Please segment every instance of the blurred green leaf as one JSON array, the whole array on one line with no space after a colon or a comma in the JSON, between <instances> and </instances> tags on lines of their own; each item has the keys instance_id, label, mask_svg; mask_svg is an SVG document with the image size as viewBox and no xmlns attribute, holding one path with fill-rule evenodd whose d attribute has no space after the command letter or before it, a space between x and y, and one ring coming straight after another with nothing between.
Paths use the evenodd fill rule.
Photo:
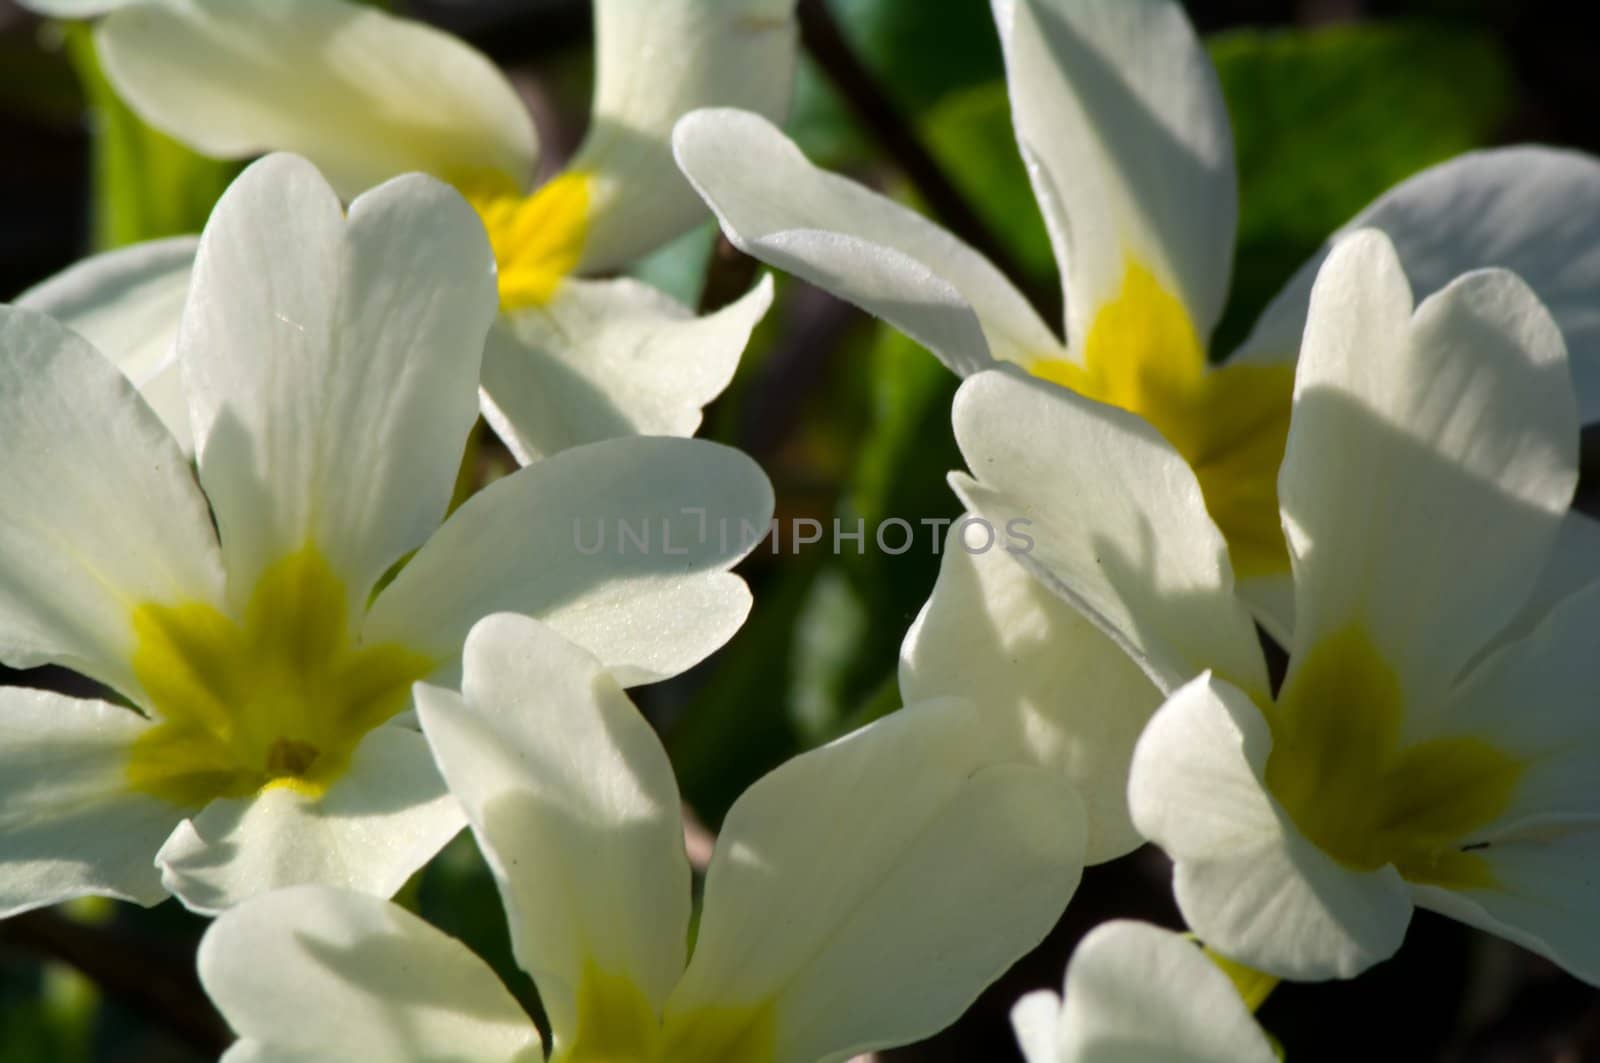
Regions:
<instances>
[{"instance_id":1,"label":"blurred green leaf","mask_svg":"<svg viewBox=\"0 0 1600 1063\"><path fill-rule=\"evenodd\" d=\"M756 591L756 604L748 621L721 652L708 681L667 732L665 740L683 797L711 830L716 831L731 804L751 783L801 749L784 706L794 668L792 650L795 625L817 572L819 557L814 553L788 558L782 569L769 574Z\"/></svg>"},{"instance_id":2,"label":"blurred green leaf","mask_svg":"<svg viewBox=\"0 0 1600 1063\"><path fill-rule=\"evenodd\" d=\"M1049 238L1015 140L1006 82L1000 79L951 94L927 114L920 127L926 145L993 234L1033 278L1053 279L1056 268Z\"/></svg>"},{"instance_id":3,"label":"blurred green leaf","mask_svg":"<svg viewBox=\"0 0 1600 1063\"><path fill-rule=\"evenodd\" d=\"M93 192L92 213L95 248L103 250L156 238L200 231L215 203L239 168L236 164L204 158L144 123L120 100L101 71L88 24L75 24L65 27L67 46L88 100L92 142Z\"/></svg>"},{"instance_id":4,"label":"blurred green leaf","mask_svg":"<svg viewBox=\"0 0 1600 1063\"><path fill-rule=\"evenodd\" d=\"M790 715L804 746L813 747L834 738L841 719L841 706L848 704L850 677L864 641L870 638L871 619L866 602L837 564L826 564L812 583L795 619L792 670L789 694Z\"/></svg>"},{"instance_id":5,"label":"blurred green leaf","mask_svg":"<svg viewBox=\"0 0 1600 1063\"><path fill-rule=\"evenodd\" d=\"M938 4L923 0L830 0L828 6L848 39L906 115L918 114L951 92L1003 76L1003 58L987 0L942 0Z\"/></svg>"},{"instance_id":6,"label":"blurred green leaf","mask_svg":"<svg viewBox=\"0 0 1600 1063\"><path fill-rule=\"evenodd\" d=\"M91 983L74 969L58 963L43 964L27 998L10 1000L6 985L8 979L0 978L0 1057L0 1063L86 1063L92 1058L94 1026L100 997Z\"/></svg>"},{"instance_id":7,"label":"blurred green leaf","mask_svg":"<svg viewBox=\"0 0 1600 1063\"><path fill-rule=\"evenodd\" d=\"M1232 117L1240 177L1241 211L1239 248L1232 300L1215 348L1225 354L1290 274L1337 228L1388 187L1432 164L1490 142L1511 111L1515 94L1507 57L1491 33L1442 22L1408 21L1343 25L1310 30L1240 31L1217 36L1209 43Z\"/></svg>"},{"instance_id":8,"label":"blurred green leaf","mask_svg":"<svg viewBox=\"0 0 1600 1063\"><path fill-rule=\"evenodd\" d=\"M807 157L818 165L830 169L841 169L855 166L872 157L873 149L846 103L822 71L809 56L802 55L797 71L794 95L785 129Z\"/></svg>"}]
</instances>

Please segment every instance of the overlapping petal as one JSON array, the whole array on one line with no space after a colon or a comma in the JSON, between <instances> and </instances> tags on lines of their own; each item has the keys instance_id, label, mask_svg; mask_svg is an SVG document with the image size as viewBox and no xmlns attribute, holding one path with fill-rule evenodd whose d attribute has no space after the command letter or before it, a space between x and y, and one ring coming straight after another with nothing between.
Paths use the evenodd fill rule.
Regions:
<instances>
[{"instance_id":1,"label":"overlapping petal","mask_svg":"<svg viewBox=\"0 0 1600 1063\"><path fill-rule=\"evenodd\" d=\"M1230 126L1215 71L1181 7L1166 0L993 0L995 18L1005 52L1013 119L1056 253L1066 297L1068 340L1075 348L1084 341L1100 308L1120 293L1131 264L1137 264L1180 299L1202 342L1219 317L1228 292L1237 214L1237 186Z\"/></svg>"},{"instance_id":2,"label":"overlapping petal","mask_svg":"<svg viewBox=\"0 0 1600 1063\"><path fill-rule=\"evenodd\" d=\"M794 0L652 0L599 0L595 3L597 76L589 133L567 169L589 179L589 219L580 268L586 272L604 271L643 255L684 232L704 218L702 204L673 166L671 136L674 122L695 108L732 105L781 121L787 111L794 82L797 48Z\"/></svg>"},{"instance_id":3,"label":"overlapping petal","mask_svg":"<svg viewBox=\"0 0 1600 1063\"><path fill-rule=\"evenodd\" d=\"M328 887L306 886L274 892L225 913L208 931L199 950L199 973L206 990L241 1039L225 1056L228 1063L349 1063L408 1063L437 1059L476 1059L539 1063L543 1059L538 1030L488 965L459 943L401 908L378 898Z\"/></svg>"},{"instance_id":4,"label":"overlapping petal","mask_svg":"<svg viewBox=\"0 0 1600 1063\"><path fill-rule=\"evenodd\" d=\"M779 129L759 116L731 110L705 110L681 120L673 137L678 163L716 213L728 238L744 252L815 284L881 317L930 349L953 370L964 375L984 368L997 359L1026 363L1037 357L1061 356L1061 344L1008 279L977 252L920 215L848 179L814 167Z\"/></svg>"},{"instance_id":5,"label":"overlapping petal","mask_svg":"<svg viewBox=\"0 0 1600 1063\"><path fill-rule=\"evenodd\" d=\"M55 662L95 678L134 698L141 693L128 661L134 640L133 609L142 602L219 602L223 587L219 551L203 498L178 445L122 374L84 341L48 317L33 311L0 307L0 490L7 502L0 514L0 659L17 668Z\"/></svg>"},{"instance_id":6,"label":"overlapping petal","mask_svg":"<svg viewBox=\"0 0 1600 1063\"><path fill-rule=\"evenodd\" d=\"M482 383L484 415L523 465L570 447L628 435L692 436L700 425L702 408L728 386L753 328L770 306L773 286L767 277L741 299L702 318L650 286L632 280L568 281L548 305L508 313L491 331L483 360Z\"/></svg>"},{"instance_id":7,"label":"overlapping petal","mask_svg":"<svg viewBox=\"0 0 1600 1063\"><path fill-rule=\"evenodd\" d=\"M685 964L690 910L690 870L685 853L676 781L660 740L599 662L540 622L506 613L479 622L466 643L463 691L418 686L417 709L441 770L464 807L497 881L509 917L514 951L520 965L534 977L553 1027L556 1051L570 1051L590 1031L581 1019L604 1013L618 982L641 999L652 1030Z\"/></svg>"},{"instance_id":8,"label":"overlapping petal","mask_svg":"<svg viewBox=\"0 0 1600 1063\"><path fill-rule=\"evenodd\" d=\"M681 672L720 647L742 624L751 602L744 580L727 572L766 535L773 505L772 488L759 467L742 453L705 441L635 436L574 448L536 463L487 487L462 506L375 601L365 631L372 642L393 641L423 649L446 661L455 659L473 623L492 612L511 611L537 617L595 655L627 685L658 680Z\"/></svg>"},{"instance_id":9,"label":"overlapping petal","mask_svg":"<svg viewBox=\"0 0 1600 1063\"><path fill-rule=\"evenodd\" d=\"M1077 947L1067 967L1063 999L1046 990L1027 995L1014 1008L1011 1016L1028 1063L1274 1063L1278 1056L1228 977L1187 937L1143 923L1111 921L1094 928Z\"/></svg>"},{"instance_id":10,"label":"overlapping petal","mask_svg":"<svg viewBox=\"0 0 1600 1063\"><path fill-rule=\"evenodd\" d=\"M176 364L174 344L198 242L196 237L183 236L144 243L90 257L19 295L14 304L50 315L89 341L130 379L186 451L192 449L190 414Z\"/></svg>"},{"instance_id":11,"label":"overlapping petal","mask_svg":"<svg viewBox=\"0 0 1600 1063\"><path fill-rule=\"evenodd\" d=\"M1413 316L1410 291L1394 248L1383 235L1368 231L1349 236L1328 259L1316 286L1296 383L1295 410L1279 484L1284 522L1296 574L1295 646L1305 649L1358 622L1398 673L1409 704L1436 705L1470 659L1518 614L1550 554L1576 483L1577 411L1560 334L1531 291L1511 274L1489 270L1466 275L1422 303Z\"/></svg>"},{"instance_id":12,"label":"overlapping petal","mask_svg":"<svg viewBox=\"0 0 1600 1063\"><path fill-rule=\"evenodd\" d=\"M1407 886L1392 865L1365 872L1346 868L1303 837L1271 795L1263 780L1273 740L1265 718L1249 696L1206 673L1183 687L1158 711L1136 746L1128 791L1135 825L1175 860L1174 889L1185 920L1203 940L1228 956L1274 975L1302 980L1350 977L1393 954L1402 941L1413 908Z\"/></svg>"},{"instance_id":13,"label":"overlapping petal","mask_svg":"<svg viewBox=\"0 0 1600 1063\"><path fill-rule=\"evenodd\" d=\"M1071 789L1052 771L1010 763L970 704L951 700L915 705L833 744L791 760L753 785L730 811L707 877L705 907L692 962L668 1008L667 1030L694 1044L696 1020L709 1009L742 1006L769 1017L777 1063L843 1060L862 1051L913 1041L939 1030L1051 927L1079 881L1084 835L1082 809Z\"/></svg>"},{"instance_id":14,"label":"overlapping petal","mask_svg":"<svg viewBox=\"0 0 1600 1063\"><path fill-rule=\"evenodd\" d=\"M1267 690L1265 667L1252 621L1234 595L1226 544L1208 515L1199 486L1186 462L1147 423L1128 413L1092 402L1062 388L1006 371L989 371L969 379L958 393L953 412L956 437L972 475L953 474L951 483L968 508L999 529L1019 520L1036 545L1014 557L1051 590L1063 596L1128 653L1163 692L1169 692L1208 667L1254 692Z\"/></svg>"},{"instance_id":15,"label":"overlapping petal","mask_svg":"<svg viewBox=\"0 0 1600 1063\"><path fill-rule=\"evenodd\" d=\"M151 906L167 896L151 857L188 810L132 791L126 773L127 750L152 725L130 709L98 701L77 700L49 692L0 686L0 918L87 894L111 896Z\"/></svg>"},{"instance_id":16,"label":"overlapping petal","mask_svg":"<svg viewBox=\"0 0 1600 1063\"><path fill-rule=\"evenodd\" d=\"M1408 280L1420 297L1432 294L1466 271L1497 266L1516 273L1535 291L1560 326L1569 350L1584 423L1600 417L1600 308L1593 296L1600 280L1600 160L1575 152L1532 145L1472 152L1430 168L1391 189L1334 234L1270 304L1235 357L1257 360L1292 359L1299 348L1316 275L1339 241L1362 227L1382 230L1394 244Z\"/></svg>"},{"instance_id":17,"label":"overlapping petal","mask_svg":"<svg viewBox=\"0 0 1600 1063\"><path fill-rule=\"evenodd\" d=\"M322 793L308 793L287 779L246 798L215 800L191 819L182 823L155 855L165 886L193 911L214 914L270 890L311 883L350 889L382 897L391 896L465 825L458 802L446 790L420 734L402 727L389 725L370 733L356 750L347 770Z\"/></svg>"},{"instance_id":18,"label":"overlapping petal","mask_svg":"<svg viewBox=\"0 0 1600 1063\"><path fill-rule=\"evenodd\" d=\"M1020 758L1059 769L1073 783L1086 811L1086 861L1092 864L1119 857L1142 843L1127 810L1127 772L1135 741L1163 696L1122 648L997 545L977 554L964 549L959 522L945 543L938 581L927 603L907 634L901 653L898 686L907 703L954 695L977 704L986 726L1004 737Z\"/></svg>"},{"instance_id":19,"label":"overlapping petal","mask_svg":"<svg viewBox=\"0 0 1600 1063\"><path fill-rule=\"evenodd\" d=\"M234 159L274 150L293 151L315 162L344 200L400 174L418 170L454 183L481 181L526 189L532 180L537 144L531 118L513 88L489 59L459 40L423 24L344 0L183 0L177 3L137 3L112 12L97 29L96 42L105 72L117 90L149 123L207 155Z\"/></svg>"},{"instance_id":20,"label":"overlapping petal","mask_svg":"<svg viewBox=\"0 0 1600 1063\"><path fill-rule=\"evenodd\" d=\"M253 165L232 185L219 204L202 239L177 347L195 418L200 474L221 533L233 598L241 602L265 567L311 543L345 582L352 614L358 614L375 582L402 555L419 546L444 517L467 434L475 420L480 356L496 307L493 258L478 219L455 192L417 174L382 186L352 203L347 221L332 189L306 160L278 154Z\"/></svg>"}]
</instances>

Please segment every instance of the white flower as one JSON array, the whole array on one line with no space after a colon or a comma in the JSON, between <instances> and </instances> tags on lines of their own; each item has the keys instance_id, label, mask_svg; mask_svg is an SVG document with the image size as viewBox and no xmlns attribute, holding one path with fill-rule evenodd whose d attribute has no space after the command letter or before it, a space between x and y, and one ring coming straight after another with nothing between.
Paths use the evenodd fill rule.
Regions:
<instances>
[{"instance_id":1,"label":"white flower","mask_svg":"<svg viewBox=\"0 0 1600 1063\"><path fill-rule=\"evenodd\" d=\"M780 767L753 785L730 810L710 866L690 957L691 883L675 781L659 739L597 662L536 621L506 614L481 621L468 639L462 693L422 685L416 694L423 728L499 882L518 964L533 976L550 1022L556 1061L653 1060L663 1063L818 1063L928 1036L956 1018L981 989L1050 930L1081 871L1081 825L1061 813L1073 796L1053 772L1003 762L970 706L954 701L918 705ZM483 964L442 933L383 901L317 886L257 898L219 918L201 946L200 972L208 991L242 1039L228 1059L415 1061L441 1058L540 1059L538 1033Z\"/></svg>"},{"instance_id":2,"label":"white flower","mask_svg":"<svg viewBox=\"0 0 1600 1063\"><path fill-rule=\"evenodd\" d=\"M1287 423L1293 372L1311 279L1327 247L1272 302L1241 349L1219 367L1208 366L1206 347L1228 294L1238 204L1232 136L1217 78L1180 5L1169 0L994 0L1017 134L1054 247L1065 295L1064 342L992 264L926 219L846 179L815 169L773 125L757 116L724 110L689 115L674 132L677 158L737 246L764 261L812 281L894 324L963 375L1005 362L1147 418L1194 468L1252 606L1273 634L1287 637L1293 610L1273 488ZM1426 295L1472 267L1501 266L1522 274L1551 308L1567 336L1587 422L1600 415L1600 162L1571 152L1525 147L1471 154L1431 169L1386 193L1343 229L1379 227L1395 241L1412 282Z\"/></svg>"},{"instance_id":3,"label":"white flower","mask_svg":"<svg viewBox=\"0 0 1600 1063\"><path fill-rule=\"evenodd\" d=\"M1502 271L1471 273L1415 307L1394 251L1380 235L1354 235L1331 254L1312 291L1280 494L1296 589L1295 641L1288 673L1275 701L1210 673L1181 688L1156 715L1136 749L1129 791L1135 823L1175 858L1175 893L1192 928L1221 952L1274 974L1302 979L1352 975L1394 953L1417 904L1527 945L1586 981L1600 983L1600 720L1593 709L1600 656L1600 584L1582 588L1528 623L1522 619L1577 482L1578 423L1560 333L1525 285Z\"/></svg>"},{"instance_id":4,"label":"white flower","mask_svg":"<svg viewBox=\"0 0 1600 1063\"><path fill-rule=\"evenodd\" d=\"M1012 366L1140 414L1171 444L1130 443L1149 453L1147 475L1199 483L1206 505L1163 514L1163 522L1119 528L1135 560L1158 565L1163 583L1229 603L1218 621L1223 656L1165 662L1155 681L1085 615L1080 593L999 545L975 555L961 548L958 530L943 552L939 582L905 641L899 683L907 701L954 694L975 699L1028 758L1057 766L1075 781L1089 810L1089 862L1117 858L1142 843L1127 812L1126 777L1133 744L1163 696L1208 666L1221 667L1253 623L1233 602L1233 569L1223 564L1229 551L1256 619L1284 642L1292 637L1292 584L1278 523L1275 488L1310 277L1326 249L1273 302L1239 355L1219 368L1207 368L1204 345L1226 298L1237 197L1231 136L1214 72L1179 5L1164 0L1004 0L996 3L1019 138L1054 242L1066 295L1065 344L989 262L926 219L852 181L814 168L776 128L757 116L722 109L689 115L673 134L677 158L739 248L845 297L902 329L963 375ZM1493 264L1515 267L1548 301L1568 334L1592 414L1600 411L1600 163L1568 152L1520 148L1474 154L1434 168L1390 191L1351 223L1387 230L1422 292L1435 290L1469 267ZM976 478L1039 497L1064 524L1021 529L1033 537L1068 535L1079 514L1105 504L1086 482L1084 465L1120 460L1123 442L1059 440L1054 407L1000 376L964 391L955 411L956 434ZM1600 574L1600 524L1573 513L1544 585L1550 598ZM1194 474L1169 461L1174 447Z\"/></svg>"},{"instance_id":5,"label":"white flower","mask_svg":"<svg viewBox=\"0 0 1600 1063\"><path fill-rule=\"evenodd\" d=\"M475 418L479 351L495 312L494 263L482 230L461 197L429 177L402 177L354 200L346 217L334 192L305 160L274 155L250 168L225 195L201 240L176 351L197 446L198 480L176 443L120 373L85 341L33 310L0 311L0 662L19 668L55 662L104 683L135 707L0 687L0 915L91 892L153 903L172 890L194 909L214 910L276 884L324 881L388 895L463 824L414 728L400 725L414 680L452 681L469 627L487 612L514 608L538 616L586 647L629 684L672 676L705 657L737 630L749 607L748 589L726 570L742 555L734 536L695 536L706 515L766 527L772 499L765 477L746 457L707 442L632 437L573 449L491 485L444 521L465 440ZM670 524L674 553L579 552L573 520Z\"/></svg>"},{"instance_id":6,"label":"white flower","mask_svg":"<svg viewBox=\"0 0 1600 1063\"><path fill-rule=\"evenodd\" d=\"M1067 967L1063 997L1047 990L1028 994L1012 1010L1012 1020L1027 1063L1277 1063L1279 1057L1230 977L1187 937L1143 923L1116 920L1098 926L1081 940Z\"/></svg>"},{"instance_id":7,"label":"white flower","mask_svg":"<svg viewBox=\"0 0 1600 1063\"><path fill-rule=\"evenodd\" d=\"M673 164L669 140L673 121L695 107L728 103L777 117L787 108L796 56L791 0L596 0L597 80L588 138L562 173L533 191L537 144L532 121L513 87L485 56L446 33L345 0L165 0L118 5L95 29L98 52L113 87L150 123L209 156L235 158L275 149L297 152L318 164L344 199L403 172L427 172L461 189L486 224L498 263L502 312L482 363L484 415L523 464L570 446L628 434L693 435L704 405L727 387L751 330L771 302L771 283L765 279L741 300L704 319L639 281L576 279L609 271L667 242L701 220L705 209ZM24 297L27 303L80 328L70 309L149 318L153 310L137 297L149 269L181 289L183 266L172 243L170 255L154 263L137 250L100 256ZM106 345L107 355L144 377L137 352ZM85 304L84 294L96 288L103 298Z\"/></svg>"},{"instance_id":8,"label":"white flower","mask_svg":"<svg viewBox=\"0 0 1600 1063\"><path fill-rule=\"evenodd\" d=\"M1590 980L1600 977L1596 947L1600 732L1592 710L1600 632L1597 585L1557 595L1540 586L1576 483L1578 418L1561 337L1549 314L1516 276L1496 269L1467 274L1416 306L1393 246L1382 234L1367 230L1342 240L1323 267L1311 299L1279 492L1294 574L1296 612L1288 678L1274 701L1255 629L1237 597L1222 535L1206 512L1197 479L1174 448L1141 419L1010 371L985 372L964 383L955 406L955 429L974 476L954 481L967 506L993 522L1028 517L1037 548L1019 561L1104 633L1068 655L1121 648L1161 691L1175 692L1139 737L1127 791L1134 825L1174 857L1176 898L1191 928L1222 953L1277 976L1310 979L1351 975L1394 952L1417 903L1513 938ZM1128 765L1107 748L1099 793ZM1083 717L1121 706L1077 692Z\"/></svg>"}]
</instances>

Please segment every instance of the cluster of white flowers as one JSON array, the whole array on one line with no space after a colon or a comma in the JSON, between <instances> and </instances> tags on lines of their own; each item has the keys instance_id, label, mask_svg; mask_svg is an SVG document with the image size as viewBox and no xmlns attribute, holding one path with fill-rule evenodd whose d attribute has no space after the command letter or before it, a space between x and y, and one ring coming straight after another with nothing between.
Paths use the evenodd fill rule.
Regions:
<instances>
[{"instance_id":1,"label":"cluster of white flowers","mask_svg":"<svg viewBox=\"0 0 1600 1063\"><path fill-rule=\"evenodd\" d=\"M993 0L1017 134L1061 270L1067 317L1058 333L983 257L908 209L810 163L780 131L796 64L793 0L595 0L598 79L589 136L563 171L535 189L536 133L513 88L484 56L443 32L343 0L31 0L43 14L87 19L111 84L149 123L214 158L253 157L201 234L91 258L0 309L0 663L65 666L114 692L119 702L0 687L0 916L91 894L217 915L198 956L203 984L240 1038L227 1060L818 1063L913 1041L942 1029L1059 921L1084 869L1154 841L1173 859L1173 893L1195 940L1136 922L1103 924L1074 953L1064 990L1019 1001L1013 1021L1029 1062L1276 1060L1252 1012L1276 979L1350 978L1394 953L1418 904L1511 939L1600 985L1600 526L1572 511L1580 426L1600 416L1600 161L1535 146L1474 153L1415 176L1360 213L1272 302L1239 351L1213 368L1206 349L1229 288L1237 194L1231 135L1214 71L1172 0ZM1029 551L944 549L938 582L901 651L901 711L772 770L726 816L696 914L677 783L662 745L623 688L677 676L728 642L752 605L735 567L754 544L695 534L706 519L765 529L773 514L771 485L748 456L692 437L772 300L771 279L707 317L634 280L597 279L695 226L709 207L737 248L877 313L963 375L951 422L970 471L950 477L973 527L1028 522ZM496 877L518 962L538 986L544 1034L479 957L388 899L467 825ZM461 453L480 414L523 467L451 509ZM659 525L683 549L658 553L574 550L572 521ZM1273 689L1257 625L1290 653L1286 678Z\"/></svg>"}]
</instances>

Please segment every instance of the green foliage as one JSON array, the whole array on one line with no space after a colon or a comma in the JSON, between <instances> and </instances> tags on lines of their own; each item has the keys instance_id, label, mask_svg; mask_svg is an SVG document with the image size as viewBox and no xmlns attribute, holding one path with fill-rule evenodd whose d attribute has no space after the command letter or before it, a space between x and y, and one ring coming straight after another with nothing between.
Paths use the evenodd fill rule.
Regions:
<instances>
[{"instance_id":1,"label":"green foliage","mask_svg":"<svg viewBox=\"0 0 1600 1063\"><path fill-rule=\"evenodd\" d=\"M0 969L0 1063L85 1063L92 1058L93 1034L99 996L84 976L61 964L51 963L39 969L36 979L30 978L26 991L9 993L11 979Z\"/></svg>"},{"instance_id":2,"label":"green foliage","mask_svg":"<svg viewBox=\"0 0 1600 1063\"><path fill-rule=\"evenodd\" d=\"M1016 144L1006 83L1000 79L954 93L930 111L920 130L930 150L985 224L1007 248L1032 279L1053 279L1056 269L1049 238Z\"/></svg>"},{"instance_id":3,"label":"green foliage","mask_svg":"<svg viewBox=\"0 0 1600 1063\"><path fill-rule=\"evenodd\" d=\"M835 0L828 5L848 39L908 116L919 114L949 93L1003 76L1003 61L988 0Z\"/></svg>"},{"instance_id":4,"label":"green foliage","mask_svg":"<svg viewBox=\"0 0 1600 1063\"><path fill-rule=\"evenodd\" d=\"M238 169L235 165L204 158L144 123L116 94L102 73L94 48L91 28L83 23L66 26L67 49L80 78L88 103L92 142L93 191L92 216L95 248L105 250L150 239L200 231L214 204Z\"/></svg>"},{"instance_id":5,"label":"green foliage","mask_svg":"<svg viewBox=\"0 0 1600 1063\"><path fill-rule=\"evenodd\" d=\"M1429 20L1333 26L1317 30L1243 31L1218 36L1209 43L1232 116L1240 176L1241 222L1232 301L1216 349L1226 351L1285 280L1329 234L1387 188L1430 165L1489 142L1509 115L1514 95L1508 63L1493 35Z\"/></svg>"}]
</instances>

